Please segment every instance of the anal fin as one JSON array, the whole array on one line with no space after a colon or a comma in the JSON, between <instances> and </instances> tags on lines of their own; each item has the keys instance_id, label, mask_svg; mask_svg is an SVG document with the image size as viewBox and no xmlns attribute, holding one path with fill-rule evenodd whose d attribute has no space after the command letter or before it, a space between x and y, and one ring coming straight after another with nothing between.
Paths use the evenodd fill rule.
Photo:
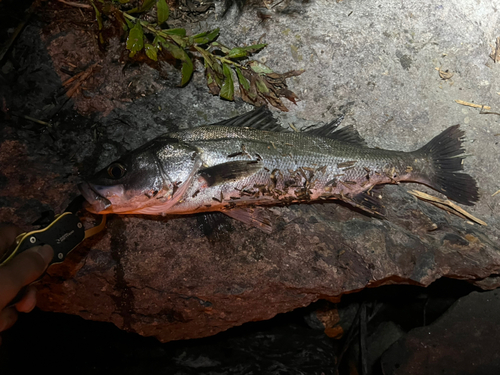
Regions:
<instances>
[{"instance_id":1,"label":"anal fin","mask_svg":"<svg viewBox=\"0 0 500 375\"><path fill-rule=\"evenodd\" d=\"M383 186L379 185L374 187L370 190L365 192L360 193L353 197L345 197L341 199L356 207L376 217L381 218L385 218L386 214L386 210L380 198L380 192Z\"/></svg>"},{"instance_id":2,"label":"anal fin","mask_svg":"<svg viewBox=\"0 0 500 375\"><path fill-rule=\"evenodd\" d=\"M269 211L264 208L260 207L250 208L236 208L221 212L234 219L242 222L253 227L259 228L263 231L268 234L272 232L272 225L270 217Z\"/></svg>"}]
</instances>

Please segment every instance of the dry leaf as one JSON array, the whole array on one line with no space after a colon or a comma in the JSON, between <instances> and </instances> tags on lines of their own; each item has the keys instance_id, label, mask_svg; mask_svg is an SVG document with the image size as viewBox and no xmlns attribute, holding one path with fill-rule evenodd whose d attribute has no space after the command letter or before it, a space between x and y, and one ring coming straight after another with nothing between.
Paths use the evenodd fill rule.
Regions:
<instances>
[{"instance_id":1,"label":"dry leaf","mask_svg":"<svg viewBox=\"0 0 500 375\"><path fill-rule=\"evenodd\" d=\"M454 74L454 73L449 71L449 70L444 71L439 68L438 72L441 79L446 80L451 79Z\"/></svg>"},{"instance_id":2,"label":"dry leaf","mask_svg":"<svg viewBox=\"0 0 500 375\"><path fill-rule=\"evenodd\" d=\"M425 193L417 190L408 191L408 192L418 198L434 205L437 207L462 218L473 221L481 225L488 226L485 222L475 217L454 203L447 199L442 199Z\"/></svg>"}]
</instances>

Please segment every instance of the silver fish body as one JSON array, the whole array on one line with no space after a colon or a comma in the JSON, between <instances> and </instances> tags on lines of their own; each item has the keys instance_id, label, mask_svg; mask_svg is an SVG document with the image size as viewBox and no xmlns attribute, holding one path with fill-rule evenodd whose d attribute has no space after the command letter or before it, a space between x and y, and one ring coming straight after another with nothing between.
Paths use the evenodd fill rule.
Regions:
<instances>
[{"instance_id":1,"label":"silver fish body","mask_svg":"<svg viewBox=\"0 0 500 375\"><path fill-rule=\"evenodd\" d=\"M258 110L245 115L244 122L235 117L227 124L203 126L160 136L115 162L81 185L82 193L93 206L93 211L98 213L157 214L183 214L212 211L220 211L250 224L269 225L266 221L256 215L253 207L340 199L373 214L383 216L383 209L379 200L370 193L376 185L409 181L428 185L461 203L471 204L478 199L477 188L474 179L466 174L457 172L462 168L461 130L456 126L448 129L417 151L407 152L368 148L353 128L337 130L331 125L314 132L278 132L273 125L274 120L270 114ZM257 118L261 123L253 128L240 125L250 125ZM264 129L273 127L272 131Z\"/></svg>"}]
</instances>

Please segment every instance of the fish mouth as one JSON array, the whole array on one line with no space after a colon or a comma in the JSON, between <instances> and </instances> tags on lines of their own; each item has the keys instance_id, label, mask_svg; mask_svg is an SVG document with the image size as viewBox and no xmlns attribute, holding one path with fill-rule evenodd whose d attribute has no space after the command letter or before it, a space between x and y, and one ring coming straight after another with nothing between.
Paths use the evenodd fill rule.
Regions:
<instances>
[{"instance_id":1,"label":"fish mouth","mask_svg":"<svg viewBox=\"0 0 500 375\"><path fill-rule=\"evenodd\" d=\"M86 200L89 206L85 207L88 211L95 213L100 213L112 205L111 201L101 195L91 187L93 186L87 182L84 182L80 184L79 183L78 187L81 193Z\"/></svg>"}]
</instances>

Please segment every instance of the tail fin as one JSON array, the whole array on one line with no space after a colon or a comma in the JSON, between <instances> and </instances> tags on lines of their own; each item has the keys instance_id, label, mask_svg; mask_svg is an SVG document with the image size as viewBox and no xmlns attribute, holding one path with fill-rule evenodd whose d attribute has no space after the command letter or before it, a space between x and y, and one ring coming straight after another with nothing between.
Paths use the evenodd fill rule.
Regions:
<instances>
[{"instance_id":1,"label":"tail fin","mask_svg":"<svg viewBox=\"0 0 500 375\"><path fill-rule=\"evenodd\" d=\"M423 153L431 160L433 173L427 176L429 185L433 188L443 193L450 199L462 204L469 205L473 205L479 198L478 190L476 182L470 175L463 173L456 173L463 169L463 154L465 150L462 146L464 131L459 129L459 125L455 125L447 129L435 137L426 145L416 152Z\"/></svg>"}]
</instances>

